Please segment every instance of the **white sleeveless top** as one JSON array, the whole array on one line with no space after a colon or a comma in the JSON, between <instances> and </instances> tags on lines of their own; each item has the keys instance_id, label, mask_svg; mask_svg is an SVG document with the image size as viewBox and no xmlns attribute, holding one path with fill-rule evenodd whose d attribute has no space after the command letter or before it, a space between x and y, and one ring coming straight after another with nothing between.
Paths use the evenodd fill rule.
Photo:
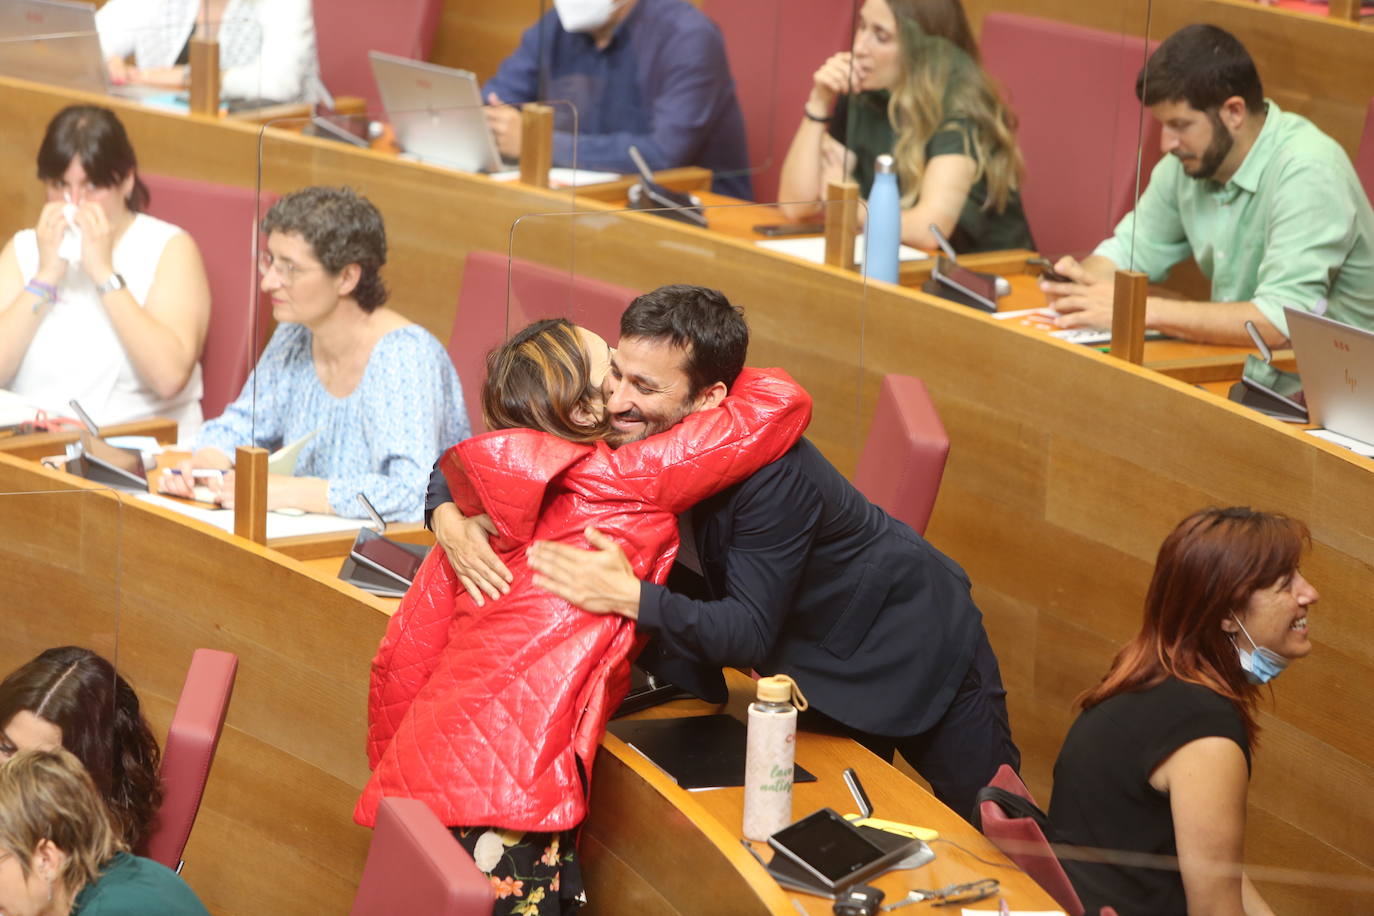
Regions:
<instances>
[{"instance_id":1,"label":"white sleeveless top","mask_svg":"<svg viewBox=\"0 0 1374 916\"><path fill-rule=\"evenodd\" d=\"M64 408L75 397L99 426L156 416L177 420L181 439L188 442L201 424L202 375L197 363L186 386L172 398L162 399L145 387L139 379L113 327L94 284L78 263L73 263L59 285L56 303L50 307L9 386L12 391L35 402ZM137 214L111 254L114 270L123 276L140 307L145 303L167 242L182 229L145 214ZM14 241L19 268L26 284L37 272L39 261L35 230L29 229L16 234Z\"/></svg>"}]
</instances>

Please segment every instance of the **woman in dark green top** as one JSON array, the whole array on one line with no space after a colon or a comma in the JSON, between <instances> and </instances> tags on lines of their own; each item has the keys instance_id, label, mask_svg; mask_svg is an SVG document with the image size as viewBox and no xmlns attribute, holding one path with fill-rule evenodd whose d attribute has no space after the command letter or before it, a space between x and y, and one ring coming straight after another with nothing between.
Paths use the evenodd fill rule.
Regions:
<instances>
[{"instance_id":1,"label":"woman in dark green top","mask_svg":"<svg viewBox=\"0 0 1374 916\"><path fill-rule=\"evenodd\" d=\"M848 175L856 179L865 198L871 187L876 156L891 152L896 162L903 209L902 241L929 250L938 245L928 227L934 222L960 252L1034 247L1019 194L1023 162L1013 134L1014 121L979 64L978 53L960 0L866 0L860 10L852 51L835 54L817 70L803 117L783 166L779 192L783 213L797 221L817 215L826 182Z\"/></svg>"},{"instance_id":2,"label":"woman in dark green top","mask_svg":"<svg viewBox=\"0 0 1374 916\"><path fill-rule=\"evenodd\" d=\"M179 876L160 864L125 852L111 825L104 803L80 761L66 750L22 750L0 767L0 912L8 916L208 916L208 912Z\"/></svg>"}]
</instances>

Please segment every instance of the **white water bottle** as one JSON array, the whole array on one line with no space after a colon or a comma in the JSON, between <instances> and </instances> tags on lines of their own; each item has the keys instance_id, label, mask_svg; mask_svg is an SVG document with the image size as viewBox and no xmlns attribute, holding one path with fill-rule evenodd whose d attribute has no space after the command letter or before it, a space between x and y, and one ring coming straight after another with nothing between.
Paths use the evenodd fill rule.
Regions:
<instances>
[{"instance_id":1,"label":"white water bottle","mask_svg":"<svg viewBox=\"0 0 1374 916\"><path fill-rule=\"evenodd\" d=\"M792 791L797 709L805 709L807 704L793 680L785 674L761 678L757 683L757 700L749 706L745 776L743 835L750 840L762 841L792 822Z\"/></svg>"}]
</instances>

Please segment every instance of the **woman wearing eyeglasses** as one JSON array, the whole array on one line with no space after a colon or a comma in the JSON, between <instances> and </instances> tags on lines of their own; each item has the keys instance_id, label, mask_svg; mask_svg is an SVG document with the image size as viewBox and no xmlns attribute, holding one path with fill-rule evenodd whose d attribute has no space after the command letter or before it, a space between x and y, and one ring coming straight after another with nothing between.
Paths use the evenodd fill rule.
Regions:
<instances>
[{"instance_id":1,"label":"woman wearing eyeglasses","mask_svg":"<svg viewBox=\"0 0 1374 916\"><path fill-rule=\"evenodd\" d=\"M1185 916L1189 914L1270 914L1242 867L1248 781L1258 728L1254 714L1261 687L1311 651L1308 614L1319 595L1298 568L1309 534L1302 522L1245 508L1211 509L1188 516L1162 543L1147 596L1142 631L1118 653L1103 681L1079 698L1083 711L1071 728L1055 766L1050 818L1062 843L1106 850L1105 862L1066 858L1063 864L1088 913L1110 904L1123 916ZM1162 858L1162 868L1138 860L1141 853ZM1137 856L1135 861L1112 860L1113 852Z\"/></svg>"},{"instance_id":2,"label":"woman wearing eyeglasses","mask_svg":"<svg viewBox=\"0 0 1374 916\"><path fill-rule=\"evenodd\" d=\"M471 434L458 378L444 346L430 333L384 305L388 295L379 273L386 259L386 237L381 215L372 204L348 188L309 187L285 196L274 205L261 224L268 241L260 260L261 288L269 296L278 327L238 399L201 429L190 466L179 476L163 475L164 491L189 497L192 468L229 469L236 446L254 445L274 450L309 436L297 458L294 475L270 475L267 507L364 517L356 496L362 492L386 520L419 521L430 468L442 450ZM233 505L232 473L206 483L224 506Z\"/></svg>"},{"instance_id":3,"label":"woman wearing eyeglasses","mask_svg":"<svg viewBox=\"0 0 1374 916\"><path fill-rule=\"evenodd\" d=\"M157 416L176 420L185 436L200 425L201 372L199 362L209 320L211 295L197 244L181 229L144 213L150 194L139 179L136 157L123 126L111 110L94 106L71 106L58 113L49 124L37 155L37 174L48 190L34 228L18 232L0 253L0 388L8 389L45 408L64 412L73 398L101 425Z\"/></svg>"}]
</instances>

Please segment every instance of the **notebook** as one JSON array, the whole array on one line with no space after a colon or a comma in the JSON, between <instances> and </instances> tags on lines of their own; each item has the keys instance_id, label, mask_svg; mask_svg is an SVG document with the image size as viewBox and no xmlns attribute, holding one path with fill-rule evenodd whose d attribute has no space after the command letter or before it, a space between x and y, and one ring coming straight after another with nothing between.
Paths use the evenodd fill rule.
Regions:
<instances>
[{"instance_id":1,"label":"notebook","mask_svg":"<svg viewBox=\"0 0 1374 916\"><path fill-rule=\"evenodd\" d=\"M1374 443L1374 334L1331 319L1293 308L1285 308L1290 339L1298 365L1311 422L1332 432L1366 443Z\"/></svg>"}]
</instances>

